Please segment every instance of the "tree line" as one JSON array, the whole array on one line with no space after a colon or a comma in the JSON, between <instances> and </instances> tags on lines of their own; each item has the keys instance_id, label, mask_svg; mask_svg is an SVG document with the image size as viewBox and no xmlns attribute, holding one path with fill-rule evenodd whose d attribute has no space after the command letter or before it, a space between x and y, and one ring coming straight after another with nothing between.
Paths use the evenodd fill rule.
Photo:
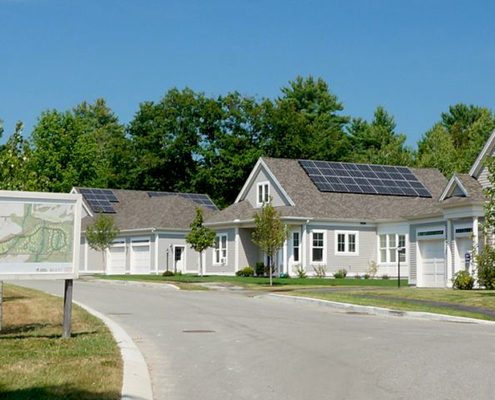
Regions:
<instances>
[{"instance_id":1,"label":"tree line","mask_svg":"<svg viewBox=\"0 0 495 400\"><path fill-rule=\"evenodd\" d=\"M67 111L49 110L42 113L32 131L25 135L20 121L0 151L0 189L68 192L74 186L207 193L222 208L233 202L255 163L260 156L398 165L438 168L447 177L456 172L467 172L495 126L495 116L489 109L468 104L456 104L440 115L439 120L418 142L417 150L405 144L406 136L398 132L394 118L382 107L376 108L372 121L346 115L342 104L323 79L297 77L289 82L275 99L257 98L234 92L216 97L186 89L171 88L159 102L147 101L141 103L131 123L123 124L102 98L92 103L84 102ZM4 133L0 123L0 136Z\"/></svg>"}]
</instances>

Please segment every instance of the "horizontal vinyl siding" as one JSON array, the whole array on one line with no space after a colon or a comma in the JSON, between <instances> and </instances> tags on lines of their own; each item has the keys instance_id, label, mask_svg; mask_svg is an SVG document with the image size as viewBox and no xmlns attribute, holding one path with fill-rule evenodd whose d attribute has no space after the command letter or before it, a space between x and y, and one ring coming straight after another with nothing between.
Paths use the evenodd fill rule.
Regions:
<instances>
[{"instance_id":1,"label":"horizontal vinyl siding","mask_svg":"<svg viewBox=\"0 0 495 400\"><path fill-rule=\"evenodd\" d=\"M252 235L253 229L239 228L239 270L249 266L254 268L258 260L259 256L259 252L258 248L252 241Z\"/></svg>"},{"instance_id":2,"label":"horizontal vinyl siding","mask_svg":"<svg viewBox=\"0 0 495 400\"><path fill-rule=\"evenodd\" d=\"M331 226L333 227L312 225L307 227L308 231L306 243L306 253L305 257L306 263L306 271L310 274L315 273L311 261L311 252L312 230L326 230L326 259L327 273L332 274L340 269L345 269L351 274L359 273L364 274L368 269L368 262L377 260L377 256L376 252L377 246L377 236L375 227L365 227ZM354 231L358 232L359 239L358 255L335 255L335 231Z\"/></svg>"},{"instance_id":3,"label":"horizontal vinyl siding","mask_svg":"<svg viewBox=\"0 0 495 400\"><path fill-rule=\"evenodd\" d=\"M257 184L261 182L266 182L267 180L270 184L270 194L273 198L273 206L279 206L290 205L283 200L284 196L276 186L275 183L264 170L262 167L259 172L248 191L245 198L250 202L253 207L257 207Z\"/></svg>"},{"instance_id":4,"label":"horizontal vinyl siding","mask_svg":"<svg viewBox=\"0 0 495 400\"><path fill-rule=\"evenodd\" d=\"M226 265L213 265L213 249L208 249L206 256L206 265L205 274L235 274L235 228L230 228L228 229L223 229L216 231L216 234L227 234L227 261Z\"/></svg>"}]
</instances>

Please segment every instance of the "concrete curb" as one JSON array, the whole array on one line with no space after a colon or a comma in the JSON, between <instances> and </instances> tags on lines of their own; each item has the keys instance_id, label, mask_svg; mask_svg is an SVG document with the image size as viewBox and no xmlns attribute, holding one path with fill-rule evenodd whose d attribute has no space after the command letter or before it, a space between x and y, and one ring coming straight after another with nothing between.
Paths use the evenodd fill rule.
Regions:
<instances>
[{"instance_id":1,"label":"concrete curb","mask_svg":"<svg viewBox=\"0 0 495 400\"><path fill-rule=\"evenodd\" d=\"M90 283L97 283L114 284L132 286L146 287L163 288L171 288L177 290L182 290L178 286L168 283L158 283L148 282L134 281L116 280L96 279L98 280L87 281Z\"/></svg>"},{"instance_id":2,"label":"concrete curb","mask_svg":"<svg viewBox=\"0 0 495 400\"><path fill-rule=\"evenodd\" d=\"M350 312L363 313L373 315L400 317L419 319L434 321L478 324L485 325L495 325L495 321L491 321L464 317L459 317L441 314L425 312L408 311L396 310L379 307L358 305L311 298L276 294L267 294L266 297L274 298L292 303L309 304L332 308L344 312Z\"/></svg>"},{"instance_id":3,"label":"concrete curb","mask_svg":"<svg viewBox=\"0 0 495 400\"><path fill-rule=\"evenodd\" d=\"M91 314L103 321L110 330L116 341L120 349L124 365L122 392L121 396L122 400L153 400L152 386L148 368L143 356L131 338L121 326L103 314L75 300L74 303L81 307Z\"/></svg>"}]
</instances>

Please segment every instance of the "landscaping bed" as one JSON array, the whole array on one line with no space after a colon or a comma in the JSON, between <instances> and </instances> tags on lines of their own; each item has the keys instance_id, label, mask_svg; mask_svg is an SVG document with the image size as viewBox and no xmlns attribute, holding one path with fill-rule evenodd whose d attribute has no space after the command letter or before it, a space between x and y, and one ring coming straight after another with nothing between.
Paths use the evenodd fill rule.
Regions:
<instances>
[{"instance_id":1,"label":"landscaping bed","mask_svg":"<svg viewBox=\"0 0 495 400\"><path fill-rule=\"evenodd\" d=\"M123 371L123 367L119 348L106 326L98 319L79 307L74 305L72 319L72 338L61 338L62 327L63 299L34 290L11 285L5 285L3 312L3 328L0 334L0 398L20 400L43 399L89 399L112 400L120 399Z\"/></svg>"}]
</instances>

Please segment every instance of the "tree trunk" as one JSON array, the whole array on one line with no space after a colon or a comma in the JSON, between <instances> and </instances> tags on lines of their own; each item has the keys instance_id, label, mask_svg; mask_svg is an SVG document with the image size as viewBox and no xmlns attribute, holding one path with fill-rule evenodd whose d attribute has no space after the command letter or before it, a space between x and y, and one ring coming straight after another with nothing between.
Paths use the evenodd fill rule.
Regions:
<instances>
[{"instance_id":1,"label":"tree trunk","mask_svg":"<svg viewBox=\"0 0 495 400\"><path fill-rule=\"evenodd\" d=\"M199 265L200 265L199 269L200 277L204 276L203 275L203 272L202 257L203 252L200 252L200 261Z\"/></svg>"},{"instance_id":2,"label":"tree trunk","mask_svg":"<svg viewBox=\"0 0 495 400\"><path fill-rule=\"evenodd\" d=\"M273 285L273 266L272 257L268 257L269 263L269 267L270 283L270 287L274 286Z\"/></svg>"}]
</instances>

